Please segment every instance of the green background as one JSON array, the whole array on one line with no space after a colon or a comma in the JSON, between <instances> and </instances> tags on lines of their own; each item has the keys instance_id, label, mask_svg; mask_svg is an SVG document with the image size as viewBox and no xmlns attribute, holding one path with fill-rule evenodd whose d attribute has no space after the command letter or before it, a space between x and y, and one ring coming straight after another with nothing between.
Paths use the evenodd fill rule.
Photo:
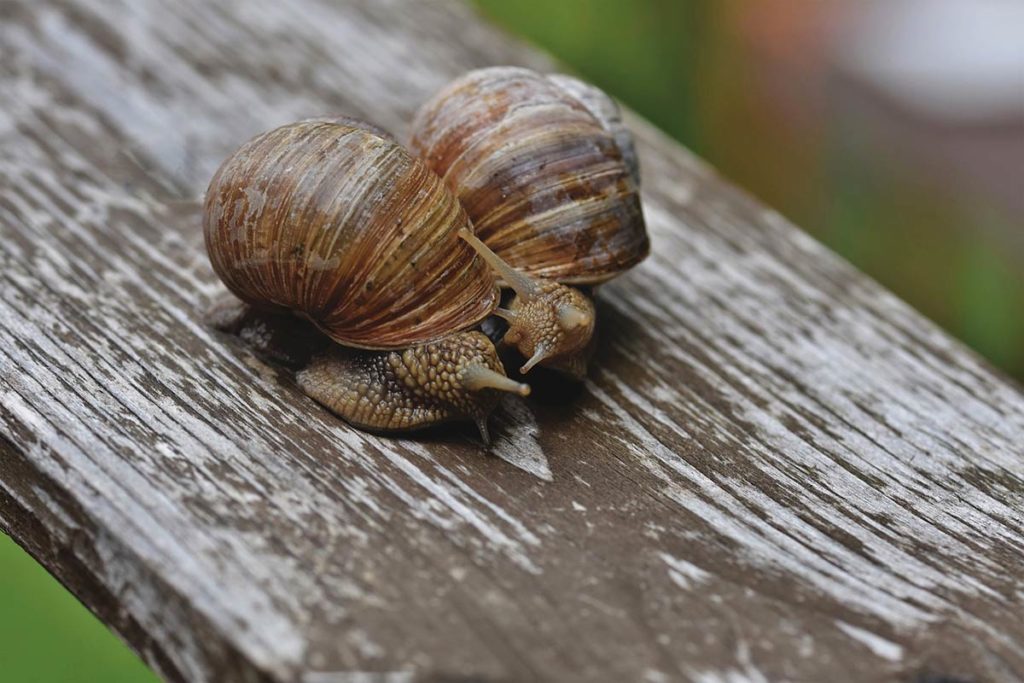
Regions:
<instances>
[{"instance_id":1,"label":"green background","mask_svg":"<svg viewBox=\"0 0 1024 683\"><path fill-rule=\"evenodd\" d=\"M751 5L732 0L648 1L574 0L482 0L477 4L496 22L542 46L590 80L603 87L717 166L724 175L762 198L1012 374L1024 377L1024 289L1020 269L998 245L978 236L998 232L1010 219L978 197L957 195L917 182L914 172L873 148L870 136L856 127L824 117L794 128L766 113L757 91L752 60L734 31L738 15ZM156 680L137 658L11 540L0 534L0 678L5 681L102 681L111 683ZM975 230L980 223L993 230Z\"/></svg>"},{"instance_id":2,"label":"green background","mask_svg":"<svg viewBox=\"0 0 1024 683\"><path fill-rule=\"evenodd\" d=\"M68 592L7 536L0 534L0 680L12 683L35 683L78 682L131 683L158 680L145 665Z\"/></svg>"}]
</instances>

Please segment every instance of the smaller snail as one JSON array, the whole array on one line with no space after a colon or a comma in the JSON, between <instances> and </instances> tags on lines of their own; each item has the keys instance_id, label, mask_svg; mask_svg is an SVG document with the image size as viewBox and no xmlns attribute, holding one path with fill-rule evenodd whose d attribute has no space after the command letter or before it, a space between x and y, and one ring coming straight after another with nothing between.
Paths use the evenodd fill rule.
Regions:
<instances>
[{"instance_id":1,"label":"smaller snail","mask_svg":"<svg viewBox=\"0 0 1024 683\"><path fill-rule=\"evenodd\" d=\"M452 420L473 420L487 441L487 419L504 391L526 396L530 387L507 378L490 339L470 329L498 308L499 298L494 270L519 289L524 305L502 314L516 319L513 329L525 339L535 339L557 355L573 344L573 335L560 332L560 326L582 327L586 320L561 300L559 287L518 273L474 239L466 212L437 176L387 134L370 125L350 119L311 119L273 129L248 141L223 163L209 185L204 206L204 236L213 269L230 291L244 303L267 314L291 313L307 320L336 343L297 374L298 384L306 393L354 425L374 431L404 431Z\"/></svg>"},{"instance_id":2,"label":"smaller snail","mask_svg":"<svg viewBox=\"0 0 1024 683\"><path fill-rule=\"evenodd\" d=\"M594 286L621 274L644 259L650 249L639 201L639 173L631 136L622 123L616 103L599 89L567 76L545 76L524 68L494 67L472 71L453 81L420 108L412 124L411 147L462 201L480 242L502 259L519 272L545 280L534 284L534 289L499 270L500 278L517 293L510 306L497 312L512 325L504 340L516 345L527 360L523 372L541 363L582 379L594 329L594 306L587 296L570 285ZM532 290L535 301L537 287L550 289L549 298L558 298L557 326L536 322L536 306L525 293ZM549 331L547 337L537 334L538 327ZM557 343L544 342L558 332ZM481 243L473 244L484 255ZM528 322L532 330L520 329Z\"/></svg>"}]
</instances>

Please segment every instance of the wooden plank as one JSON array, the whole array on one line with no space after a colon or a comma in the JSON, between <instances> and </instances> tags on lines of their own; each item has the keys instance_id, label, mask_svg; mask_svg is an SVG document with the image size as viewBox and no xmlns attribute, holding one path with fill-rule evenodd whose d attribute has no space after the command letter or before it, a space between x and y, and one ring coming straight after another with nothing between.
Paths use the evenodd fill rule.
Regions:
<instances>
[{"instance_id":1,"label":"wooden plank","mask_svg":"<svg viewBox=\"0 0 1024 683\"><path fill-rule=\"evenodd\" d=\"M483 452L468 428L411 439L384 439L353 431L300 394L289 372L260 361L241 342L205 328L200 312L218 290L203 251L195 200L222 157L253 132L320 112L359 115L399 132L425 96L465 69L500 62L546 67L546 59L488 27L460 4L257 1L238 3L72 0L62 4L25 2L0 4L0 418L0 523L170 680L356 680L345 672L397 672L392 680L908 680L931 673L994 681L1024 678L1024 528L1024 399L1017 388L891 295L773 213L731 187L684 150L635 118L654 250L646 264L601 290L601 343L592 377L576 392L538 383L529 402L508 402L495 427L498 458Z\"/></svg>"}]
</instances>

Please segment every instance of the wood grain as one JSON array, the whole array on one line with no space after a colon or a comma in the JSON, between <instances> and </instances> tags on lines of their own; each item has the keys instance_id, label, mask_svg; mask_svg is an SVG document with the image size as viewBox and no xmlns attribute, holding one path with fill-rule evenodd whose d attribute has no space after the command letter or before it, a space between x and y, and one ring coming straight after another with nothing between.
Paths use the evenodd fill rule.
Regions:
<instances>
[{"instance_id":1,"label":"wood grain","mask_svg":"<svg viewBox=\"0 0 1024 683\"><path fill-rule=\"evenodd\" d=\"M5 2L0 11L0 524L170 680L329 682L361 680L853 681L914 680L940 674L977 682L1024 678L1024 399L1020 390L891 295L636 118L652 258L600 291L601 343L591 377L578 391L540 380L530 401L508 401L496 426L498 458L481 450L469 428L396 441L355 432L300 394L289 371L262 361L242 342L204 327L200 312L219 291L203 251L197 200L220 160L250 135L288 121L326 113L364 116L400 134L416 106L447 80L472 67L503 63L547 67L545 58L492 29L459 4L427 3L69 1L61 3Z\"/></svg>"}]
</instances>

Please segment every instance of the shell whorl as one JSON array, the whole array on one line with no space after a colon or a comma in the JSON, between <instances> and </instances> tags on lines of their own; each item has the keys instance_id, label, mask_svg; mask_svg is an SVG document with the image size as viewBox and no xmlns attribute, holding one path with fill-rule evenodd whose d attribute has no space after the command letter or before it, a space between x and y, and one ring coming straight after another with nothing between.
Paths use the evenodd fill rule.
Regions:
<instances>
[{"instance_id":1,"label":"shell whorl","mask_svg":"<svg viewBox=\"0 0 1024 683\"><path fill-rule=\"evenodd\" d=\"M545 77L580 101L613 137L624 161L630 170L630 174L636 186L640 186L640 177L639 162L632 133L625 124L618 104L606 93L598 87L574 77L564 74L550 74Z\"/></svg>"},{"instance_id":2,"label":"shell whorl","mask_svg":"<svg viewBox=\"0 0 1024 683\"><path fill-rule=\"evenodd\" d=\"M309 319L338 343L359 348L392 349L422 343L474 325L494 310L499 300L494 277L456 233L470 223L460 204L431 170L379 129L347 119L312 119L281 127L251 139L223 163L208 187L204 210L204 234L213 269L235 295L256 307L292 310Z\"/></svg>"},{"instance_id":3,"label":"shell whorl","mask_svg":"<svg viewBox=\"0 0 1024 683\"><path fill-rule=\"evenodd\" d=\"M473 223L477 235L512 266L532 275L566 283L591 284L605 281L640 262L648 254L649 244L639 203L638 188L615 138L582 102L558 84L529 69L498 67L472 71L447 86L421 108L414 119L411 146L458 196Z\"/></svg>"}]
</instances>

